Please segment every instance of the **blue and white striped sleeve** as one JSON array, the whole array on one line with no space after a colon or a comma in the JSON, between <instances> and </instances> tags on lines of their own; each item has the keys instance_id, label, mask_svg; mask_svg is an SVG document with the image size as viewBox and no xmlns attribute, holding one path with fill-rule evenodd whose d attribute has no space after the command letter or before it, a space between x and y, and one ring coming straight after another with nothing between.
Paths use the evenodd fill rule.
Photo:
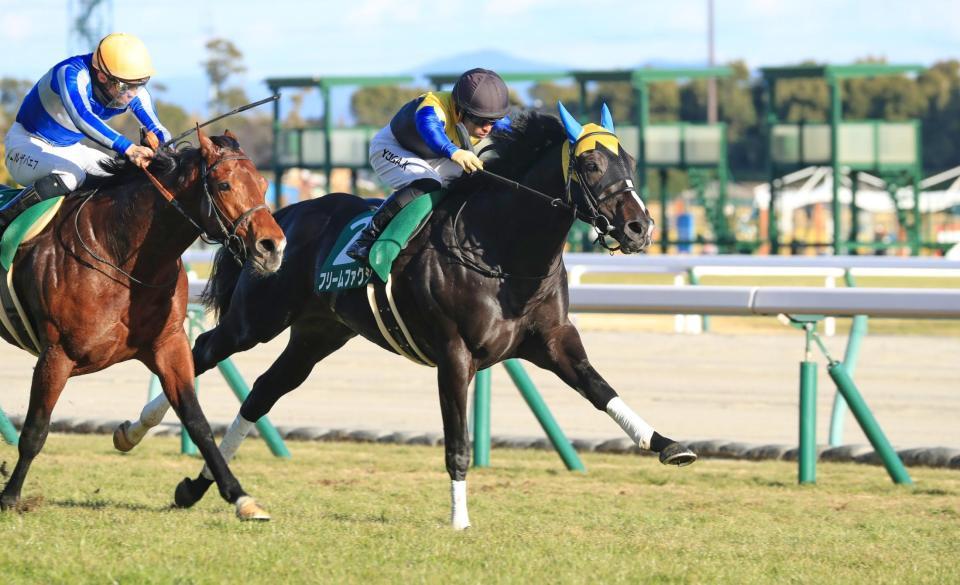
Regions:
<instances>
[{"instance_id":1,"label":"blue and white striped sleeve","mask_svg":"<svg viewBox=\"0 0 960 585\"><path fill-rule=\"evenodd\" d=\"M149 131L154 133L162 144L171 138L171 134L160 122L150 95L146 88L143 87L138 90L137 96L130 103L130 108L142 126Z\"/></svg>"},{"instance_id":2,"label":"blue and white striped sleeve","mask_svg":"<svg viewBox=\"0 0 960 585\"><path fill-rule=\"evenodd\" d=\"M65 66L56 71L61 99L68 115L79 130L90 139L123 155L132 143L129 139L112 129L93 113L89 100L88 90L91 80L88 71L69 66Z\"/></svg>"},{"instance_id":3,"label":"blue and white striped sleeve","mask_svg":"<svg viewBox=\"0 0 960 585\"><path fill-rule=\"evenodd\" d=\"M420 106L415 115L415 126L427 146L437 154L444 157L449 158L458 148L450 139L446 134L444 121L438 116L433 106Z\"/></svg>"}]
</instances>

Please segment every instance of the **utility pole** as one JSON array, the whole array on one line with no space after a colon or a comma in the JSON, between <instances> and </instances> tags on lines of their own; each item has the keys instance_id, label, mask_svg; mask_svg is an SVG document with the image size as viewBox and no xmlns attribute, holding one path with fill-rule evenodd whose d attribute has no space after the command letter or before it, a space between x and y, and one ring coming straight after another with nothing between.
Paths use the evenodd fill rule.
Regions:
<instances>
[{"instance_id":1,"label":"utility pole","mask_svg":"<svg viewBox=\"0 0 960 585\"><path fill-rule=\"evenodd\" d=\"M718 119L717 88L715 76L707 79L707 121L711 124L717 123ZM707 0L707 5L708 25L707 29L708 35L708 66L713 68L716 64L715 59L714 31L714 0Z\"/></svg>"}]
</instances>

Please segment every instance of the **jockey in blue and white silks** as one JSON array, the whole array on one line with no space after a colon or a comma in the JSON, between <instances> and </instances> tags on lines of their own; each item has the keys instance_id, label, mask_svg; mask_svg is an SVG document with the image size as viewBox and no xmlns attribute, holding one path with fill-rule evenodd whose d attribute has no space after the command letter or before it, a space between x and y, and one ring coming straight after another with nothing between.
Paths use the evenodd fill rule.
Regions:
<instances>
[{"instance_id":1,"label":"jockey in blue and white silks","mask_svg":"<svg viewBox=\"0 0 960 585\"><path fill-rule=\"evenodd\" d=\"M70 57L52 67L32 88L21 105L14 124L5 138L6 165L13 179L26 186L53 174L65 191L72 191L79 186L88 174L103 174L99 164L112 156L82 144L81 139L86 138L129 159L139 166L146 167L153 155L153 150L134 143L108 126L106 120L130 110L145 129L155 134L161 143L170 138L170 133L159 121L151 98L145 86L154 71L143 43L130 35L116 33L103 38L94 53Z\"/></svg>"},{"instance_id":2,"label":"jockey in blue and white silks","mask_svg":"<svg viewBox=\"0 0 960 585\"><path fill-rule=\"evenodd\" d=\"M388 223L402 208L419 196L445 187L465 172L470 173L483 168L483 163L462 141L456 130L457 123L463 123L473 147L495 130L510 129L508 90L501 77L491 70L477 68L466 72L458 79L451 92L429 92L405 104L387 125L375 135L370 144L369 160L378 177L396 191L380 207L366 228L346 253L356 260L366 261L370 247Z\"/></svg>"}]
</instances>

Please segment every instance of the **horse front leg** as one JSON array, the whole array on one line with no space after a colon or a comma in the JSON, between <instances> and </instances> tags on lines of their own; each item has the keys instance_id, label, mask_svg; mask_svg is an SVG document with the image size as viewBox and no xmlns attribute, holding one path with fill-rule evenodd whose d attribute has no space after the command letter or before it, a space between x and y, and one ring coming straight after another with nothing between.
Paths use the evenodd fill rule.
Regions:
<instances>
[{"instance_id":1,"label":"horse front leg","mask_svg":"<svg viewBox=\"0 0 960 585\"><path fill-rule=\"evenodd\" d=\"M589 362L578 332L572 324L567 324L551 332L543 343L526 349L525 357L537 365L555 372L563 381L583 395L596 408L607 413L640 448L658 453L661 463L682 466L689 465L697 459L697 455L687 447L660 434L625 403Z\"/></svg>"},{"instance_id":2,"label":"horse front leg","mask_svg":"<svg viewBox=\"0 0 960 585\"><path fill-rule=\"evenodd\" d=\"M455 356L438 364L438 386L444 434L445 461L447 470L451 480L451 524L454 530L461 530L471 527L467 507L466 476L470 461L470 447L467 420L467 405L468 385L475 372L475 367L469 354L465 349Z\"/></svg>"},{"instance_id":3,"label":"horse front leg","mask_svg":"<svg viewBox=\"0 0 960 585\"><path fill-rule=\"evenodd\" d=\"M54 407L75 365L66 355L60 347L49 346L41 353L33 374L29 406L20 437L18 448L18 460L14 469L0 496L0 510L16 509L27 472L33 460L40 452L48 435L50 419Z\"/></svg>"},{"instance_id":4,"label":"horse front leg","mask_svg":"<svg viewBox=\"0 0 960 585\"><path fill-rule=\"evenodd\" d=\"M222 497L235 506L237 515L242 520L270 520L269 514L258 505L254 499L245 493L239 482L232 473L217 447L209 424L201 409L193 386L194 370L189 344L185 333L170 338L154 352L154 361L147 366L159 377L166 398L175 411L212 472Z\"/></svg>"}]
</instances>

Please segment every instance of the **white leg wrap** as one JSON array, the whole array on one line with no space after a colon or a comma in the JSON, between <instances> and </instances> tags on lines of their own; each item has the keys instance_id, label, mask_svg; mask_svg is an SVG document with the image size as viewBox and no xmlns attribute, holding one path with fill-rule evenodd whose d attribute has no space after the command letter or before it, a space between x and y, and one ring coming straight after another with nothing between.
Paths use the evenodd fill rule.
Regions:
<instances>
[{"instance_id":1,"label":"white leg wrap","mask_svg":"<svg viewBox=\"0 0 960 585\"><path fill-rule=\"evenodd\" d=\"M654 429L628 406L623 401L620 397L615 397L609 401L606 407L606 411L619 425L635 443L643 449L649 450Z\"/></svg>"},{"instance_id":2,"label":"white leg wrap","mask_svg":"<svg viewBox=\"0 0 960 585\"><path fill-rule=\"evenodd\" d=\"M232 459L240 445L243 441L255 423L246 420L239 414L228 429L219 447L221 453L225 461L228 462ZM201 475L210 481L214 479L212 473L206 465L204 465Z\"/></svg>"},{"instance_id":3,"label":"white leg wrap","mask_svg":"<svg viewBox=\"0 0 960 585\"><path fill-rule=\"evenodd\" d=\"M170 404L164 394L161 394L146 404L142 410L138 421L133 421L127 430L127 439L136 444L140 442L149 429L159 425L170 408Z\"/></svg>"},{"instance_id":4,"label":"white leg wrap","mask_svg":"<svg viewBox=\"0 0 960 585\"><path fill-rule=\"evenodd\" d=\"M468 517L466 487L466 481L459 481L453 480L451 483L451 523L454 530L462 530L470 527L470 522Z\"/></svg>"}]
</instances>

